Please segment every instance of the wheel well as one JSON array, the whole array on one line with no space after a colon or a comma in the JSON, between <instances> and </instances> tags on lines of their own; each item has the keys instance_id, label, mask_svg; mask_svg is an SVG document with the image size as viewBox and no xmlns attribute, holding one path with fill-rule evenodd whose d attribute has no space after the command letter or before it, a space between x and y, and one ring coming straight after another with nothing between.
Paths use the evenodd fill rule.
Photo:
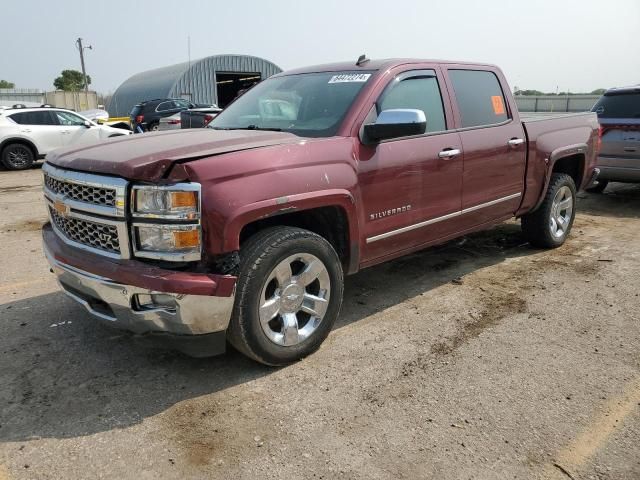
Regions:
<instances>
[{"instance_id":1,"label":"wheel well","mask_svg":"<svg viewBox=\"0 0 640 480\"><path fill-rule=\"evenodd\" d=\"M349 259L349 228L347 215L343 208L336 206L328 206L317 208L281 214L255 221L244 226L240 233L240 246L253 235L263 229L274 226L289 226L302 228L313 232L325 238L333 247L344 265L348 265Z\"/></svg>"},{"instance_id":2,"label":"wheel well","mask_svg":"<svg viewBox=\"0 0 640 480\"><path fill-rule=\"evenodd\" d=\"M5 147L14 144L21 144L27 146L32 152L34 156L35 161L38 157L38 153L37 149L33 143L25 139L19 138L12 138L4 141L0 146L0 155L1 155Z\"/></svg>"},{"instance_id":3,"label":"wheel well","mask_svg":"<svg viewBox=\"0 0 640 480\"><path fill-rule=\"evenodd\" d=\"M553 170L554 173L565 173L572 177L577 189L579 189L582 182L584 171L585 159L584 155L579 154L560 158L554 163Z\"/></svg>"}]
</instances>

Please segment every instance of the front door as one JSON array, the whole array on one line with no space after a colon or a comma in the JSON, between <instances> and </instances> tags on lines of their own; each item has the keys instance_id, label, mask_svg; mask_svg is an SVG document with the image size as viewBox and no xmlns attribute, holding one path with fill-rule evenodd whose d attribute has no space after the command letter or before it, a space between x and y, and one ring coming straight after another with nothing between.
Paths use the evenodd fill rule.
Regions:
<instances>
[{"instance_id":1,"label":"front door","mask_svg":"<svg viewBox=\"0 0 640 480\"><path fill-rule=\"evenodd\" d=\"M393 109L418 109L424 111L427 121L427 132L423 135L387 140L373 146L361 146L358 165L359 182L364 210L363 229L366 238L362 254L363 262L370 262L414 248L452 233L454 226L445 220L460 211L461 199L463 155L459 135L454 131L448 131L448 125L452 125L451 113L442 82L438 77L436 69L425 69L399 73L387 86L376 103L375 109L367 118L366 123L372 122L381 111Z\"/></svg>"},{"instance_id":2,"label":"front door","mask_svg":"<svg viewBox=\"0 0 640 480\"><path fill-rule=\"evenodd\" d=\"M55 111L55 115L60 126L60 131L62 132L65 145L72 145L79 144L94 143L99 140L99 130L94 126L86 127L84 118L67 111Z\"/></svg>"}]
</instances>

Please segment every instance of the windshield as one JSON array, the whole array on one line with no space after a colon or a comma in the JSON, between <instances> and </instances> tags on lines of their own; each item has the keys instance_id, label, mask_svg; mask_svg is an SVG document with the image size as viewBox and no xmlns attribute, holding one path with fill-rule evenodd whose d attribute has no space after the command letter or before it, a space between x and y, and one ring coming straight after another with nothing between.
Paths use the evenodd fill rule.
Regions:
<instances>
[{"instance_id":1,"label":"windshield","mask_svg":"<svg viewBox=\"0 0 640 480\"><path fill-rule=\"evenodd\" d=\"M598 114L598 117L605 118L640 118L640 93L624 93L626 94L605 95L596 103L592 110Z\"/></svg>"},{"instance_id":2,"label":"windshield","mask_svg":"<svg viewBox=\"0 0 640 480\"><path fill-rule=\"evenodd\" d=\"M249 90L223 111L209 124L209 128L222 129L276 130L289 132L304 137L328 137L336 134L345 115L356 97L371 76L370 72L330 72L302 74L278 77L268 79Z\"/></svg>"}]
</instances>

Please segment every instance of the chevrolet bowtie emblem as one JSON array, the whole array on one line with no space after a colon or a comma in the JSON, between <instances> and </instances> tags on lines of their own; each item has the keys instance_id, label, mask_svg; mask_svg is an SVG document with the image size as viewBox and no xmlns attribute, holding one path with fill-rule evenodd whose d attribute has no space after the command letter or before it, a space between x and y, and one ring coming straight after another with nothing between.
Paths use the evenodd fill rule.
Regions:
<instances>
[{"instance_id":1,"label":"chevrolet bowtie emblem","mask_svg":"<svg viewBox=\"0 0 640 480\"><path fill-rule=\"evenodd\" d=\"M63 217L66 217L69 213L71 208L62 201L58 200L57 199L54 203L54 208L58 214L59 214Z\"/></svg>"}]
</instances>

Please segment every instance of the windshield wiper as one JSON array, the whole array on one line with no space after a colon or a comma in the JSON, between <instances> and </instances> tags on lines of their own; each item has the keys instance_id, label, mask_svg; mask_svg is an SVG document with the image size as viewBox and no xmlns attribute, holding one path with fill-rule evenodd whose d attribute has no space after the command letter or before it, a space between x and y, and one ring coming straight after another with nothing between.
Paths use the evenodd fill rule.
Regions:
<instances>
[{"instance_id":1,"label":"windshield wiper","mask_svg":"<svg viewBox=\"0 0 640 480\"><path fill-rule=\"evenodd\" d=\"M245 127L221 127L211 126L207 128L218 130L251 130L270 131L279 132L284 131L280 128L262 127L253 124Z\"/></svg>"}]
</instances>

